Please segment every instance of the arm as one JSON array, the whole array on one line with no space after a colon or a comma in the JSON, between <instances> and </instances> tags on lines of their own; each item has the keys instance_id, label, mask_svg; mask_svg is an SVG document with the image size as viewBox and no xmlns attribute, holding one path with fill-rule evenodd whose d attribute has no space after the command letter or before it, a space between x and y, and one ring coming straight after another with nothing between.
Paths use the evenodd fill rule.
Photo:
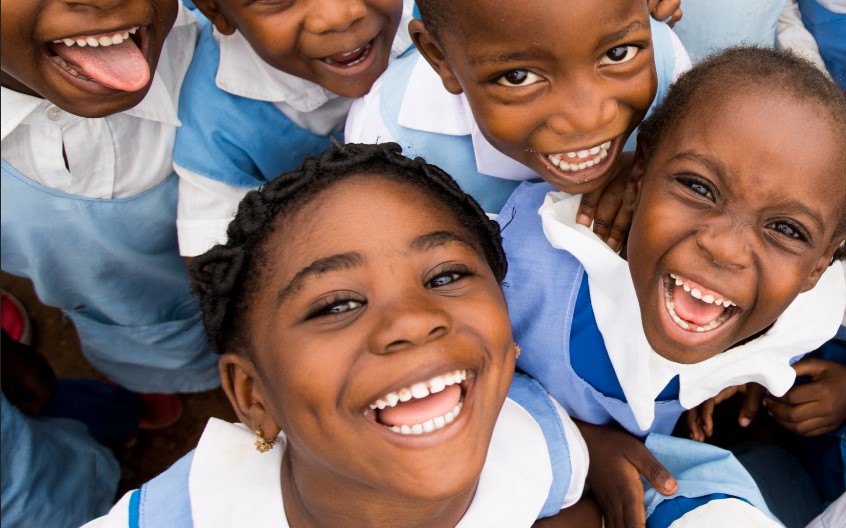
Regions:
<instances>
[{"instance_id":1,"label":"arm","mask_svg":"<svg viewBox=\"0 0 846 528\"><path fill-rule=\"evenodd\" d=\"M577 422L581 432L586 441L590 455L590 465L587 481L605 515L605 526L612 528L632 526L645 526L646 514L644 506L644 489L640 479L641 475L657 490L663 494L670 495L676 492L678 485L667 469L654 457L643 443L626 432L582 422Z\"/></svg>"},{"instance_id":2,"label":"arm","mask_svg":"<svg viewBox=\"0 0 846 528\"><path fill-rule=\"evenodd\" d=\"M533 528L563 528L570 527L589 528L594 527L599 528L603 526L602 512L597 501L592 495L588 494L573 505L567 508L562 509L559 513L554 516L538 520L533 524Z\"/></svg>"},{"instance_id":3,"label":"arm","mask_svg":"<svg viewBox=\"0 0 846 528\"><path fill-rule=\"evenodd\" d=\"M811 380L807 383L794 385L783 397L767 396L763 402L769 413L782 427L801 436L817 436L834 430L841 426L846 419L846 365L813 357L808 357L793 364L798 376L807 376Z\"/></svg>"}]
</instances>

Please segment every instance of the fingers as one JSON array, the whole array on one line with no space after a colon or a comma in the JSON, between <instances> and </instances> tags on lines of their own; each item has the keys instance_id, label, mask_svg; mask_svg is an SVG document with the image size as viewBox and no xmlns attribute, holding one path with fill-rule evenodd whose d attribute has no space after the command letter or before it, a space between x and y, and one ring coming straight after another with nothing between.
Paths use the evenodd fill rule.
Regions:
<instances>
[{"instance_id":1,"label":"fingers","mask_svg":"<svg viewBox=\"0 0 846 528\"><path fill-rule=\"evenodd\" d=\"M738 421L741 427L747 427L758 413L763 399L766 394L766 389L762 386L756 383L749 383L747 388L741 408L739 412Z\"/></svg>"},{"instance_id":2,"label":"fingers","mask_svg":"<svg viewBox=\"0 0 846 528\"><path fill-rule=\"evenodd\" d=\"M690 438L695 441L702 442L706 439L703 428L700 426L699 407L686 411L684 415L685 423L686 423Z\"/></svg>"},{"instance_id":3,"label":"fingers","mask_svg":"<svg viewBox=\"0 0 846 528\"><path fill-rule=\"evenodd\" d=\"M659 0L650 10L650 11L654 19L661 21L666 21L676 16L681 17L681 0ZM676 18L673 22L678 19Z\"/></svg>"},{"instance_id":4,"label":"fingers","mask_svg":"<svg viewBox=\"0 0 846 528\"><path fill-rule=\"evenodd\" d=\"M797 376L808 376L812 378L816 377L824 373L830 362L822 359L810 357L800 360L793 364L793 366Z\"/></svg>"},{"instance_id":5,"label":"fingers","mask_svg":"<svg viewBox=\"0 0 846 528\"><path fill-rule=\"evenodd\" d=\"M633 453L629 453L627 457L632 464L647 481L651 486L664 495L671 495L677 491L678 484L670 473L652 454L643 444L643 449L640 449Z\"/></svg>"},{"instance_id":6,"label":"fingers","mask_svg":"<svg viewBox=\"0 0 846 528\"><path fill-rule=\"evenodd\" d=\"M577 223L585 226L589 228L594 220L594 218L596 211L596 204L602 192L600 189L589 193L583 194L577 214Z\"/></svg>"}]
</instances>

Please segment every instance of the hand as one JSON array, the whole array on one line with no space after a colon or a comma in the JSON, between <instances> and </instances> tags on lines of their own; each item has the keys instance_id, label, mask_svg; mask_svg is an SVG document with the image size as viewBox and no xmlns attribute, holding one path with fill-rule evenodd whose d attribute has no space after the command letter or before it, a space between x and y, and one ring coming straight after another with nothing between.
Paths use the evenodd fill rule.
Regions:
<instances>
[{"instance_id":1,"label":"hand","mask_svg":"<svg viewBox=\"0 0 846 528\"><path fill-rule=\"evenodd\" d=\"M651 453L641 441L626 432L576 421L588 447L590 458L590 464L587 481L603 510L606 528L618 528L636 526L641 527L645 526L646 518L644 503L644 490L640 478L641 474L660 494L671 495L677 491L678 484L669 472Z\"/></svg>"},{"instance_id":2,"label":"hand","mask_svg":"<svg viewBox=\"0 0 846 528\"><path fill-rule=\"evenodd\" d=\"M603 526L602 515L599 505L593 495L587 494L577 502L571 506L563 509L553 516L537 520L532 526L534 528L573 528L571 527L587 528L591 527L600 528Z\"/></svg>"},{"instance_id":3,"label":"hand","mask_svg":"<svg viewBox=\"0 0 846 528\"><path fill-rule=\"evenodd\" d=\"M25 414L36 415L48 404L54 394L56 382L55 374L46 359L33 348L15 341L4 331L2 335L2 366L0 366L0 382L4 394L10 402Z\"/></svg>"},{"instance_id":4,"label":"hand","mask_svg":"<svg viewBox=\"0 0 846 528\"><path fill-rule=\"evenodd\" d=\"M577 215L577 222L588 227L593 223L594 233L607 243L612 250L619 250L628 232L632 219L636 197L636 185L629 177L632 162L634 158L632 153L623 153L620 158L621 171L604 187L583 195Z\"/></svg>"},{"instance_id":5,"label":"hand","mask_svg":"<svg viewBox=\"0 0 846 528\"><path fill-rule=\"evenodd\" d=\"M705 401L698 406L687 411L684 415L691 440L702 442L713 435L713 413L715 406L740 392L745 394L738 417L738 421L741 427L747 427L758 412L767 391L764 387L755 383L751 383L744 385L728 387L716 396Z\"/></svg>"},{"instance_id":6,"label":"hand","mask_svg":"<svg viewBox=\"0 0 846 528\"><path fill-rule=\"evenodd\" d=\"M648 9L653 18L659 21L665 22L671 27L679 20L682 18L681 0L648 0Z\"/></svg>"},{"instance_id":7,"label":"hand","mask_svg":"<svg viewBox=\"0 0 846 528\"><path fill-rule=\"evenodd\" d=\"M846 420L846 371L846 365L817 358L805 358L792 365L798 376L808 376L812 380L808 383L795 385L783 396L779 398L770 396L763 400L770 415L784 428L796 434L807 437L820 435L836 429Z\"/></svg>"}]
</instances>

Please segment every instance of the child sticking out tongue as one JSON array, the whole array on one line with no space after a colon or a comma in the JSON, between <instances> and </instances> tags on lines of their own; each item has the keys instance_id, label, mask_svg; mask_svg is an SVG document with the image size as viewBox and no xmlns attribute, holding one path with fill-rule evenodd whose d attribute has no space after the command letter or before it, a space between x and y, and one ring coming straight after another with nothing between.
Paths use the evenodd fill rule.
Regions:
<instances>
[{"instance_id":1,"label":"child sticking out tongue","mask_svg":"<svg viewBox=\"0 0 846 528\"><path fill-rule=\"evenodd\" d=\"M87 77L107 87L128 92L140 90L146 86L150 79L150 69L146 59L134 41L129 36L129 32L63 39L53 43L52 50L60 58L57 62L74 76Z\"/></svg>"}]
</instances>

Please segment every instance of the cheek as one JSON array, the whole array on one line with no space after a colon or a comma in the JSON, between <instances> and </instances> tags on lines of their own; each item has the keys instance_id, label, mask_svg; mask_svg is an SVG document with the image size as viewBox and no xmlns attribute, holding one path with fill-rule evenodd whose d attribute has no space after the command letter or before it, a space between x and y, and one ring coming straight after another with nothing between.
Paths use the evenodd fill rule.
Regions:
<instances>
[{"instance_id":1,"label":"cheek","mask_svg":"<svg viewBox=\"0 0 846 528\"><path fill-rule=\"evenodd\" d=\"M483 107L479 110L474 110L478 126L490 142L502 150L517 149L522 149L526 140L533 128L525 111L512 110L508 109Z\"/></svg>"}]
</instances>

